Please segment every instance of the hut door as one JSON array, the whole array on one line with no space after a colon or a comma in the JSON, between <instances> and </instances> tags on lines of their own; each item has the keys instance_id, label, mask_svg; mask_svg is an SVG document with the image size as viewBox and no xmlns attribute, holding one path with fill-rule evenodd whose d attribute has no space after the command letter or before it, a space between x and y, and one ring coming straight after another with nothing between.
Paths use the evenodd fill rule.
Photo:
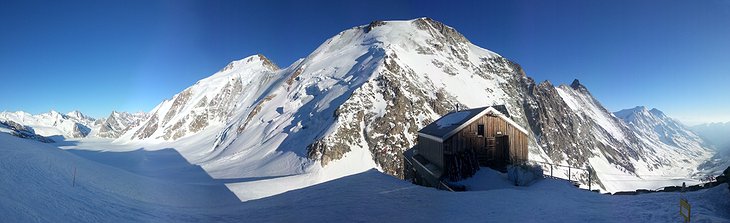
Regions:
<instances>
[{"instance_id":1,"label":"hut door","mask_svg":"<svg viewBox=\"0 0 730 223\"><path fill-rule=\"evenodd\" d=\"M495 140L495 160L498 164L499 165L506 165L509 157L509 138L506 134L501 136L497 136Z\"/></svg>"},{"instance_id":2,"label":"hut door","mask_svg":"<svg viewBox=\"0 0 730 223\"><path fill-rule=\"evenodd\" d=\"M485 151L486 161L492 160L495 159L495 155L496 141L494 137L486 137L486 144Z\"/></svg>"},{"instance_id":3,"label":"hut door","mask_svg":"<svg viewBox=\"0 0 730 223\"><path fill-rule=\"evenodd\" d=\"M476 155L478 163L483 166L488 166L490 162L494 161L495 155L495 146L496 146L494 137L484 137L485 143L484 141L483 147L477 149L477 151Z\"/></svg>"}]
</instances>

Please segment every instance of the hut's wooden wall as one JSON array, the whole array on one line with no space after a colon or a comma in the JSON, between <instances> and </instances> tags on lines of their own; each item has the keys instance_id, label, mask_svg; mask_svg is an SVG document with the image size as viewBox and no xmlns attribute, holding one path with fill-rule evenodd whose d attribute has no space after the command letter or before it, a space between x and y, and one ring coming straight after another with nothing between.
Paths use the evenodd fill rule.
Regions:
<instances>
[{"instance_id":1,"label":"hut's wooden wall","mask_svg":"<svg viewBox=\"0 0 730 223\"><path fill-rule=\"evenodd\" d=\"M448 154L451 153L456 153L467 150L482 148L486 147L486 137L493 137L497 136L497 132L501 132L504 135L508 135L509 139L510 157L509 161L528 160L528 136L501 118L496 116L486 115L473 122L453 136L444 141L444 152ZM477 135L478 125L484 125L484 138Z\"/></svg>"},{"instance_id":2,"label":"hut's wooden wall","mask_svg":"<svg viewBox=\"0 0 730 223\"><path fill-rule=\"evenodd\" d=\"M430 162L438 167L443 169L444 165L443 158L444 153L442 144L434 140L418 135L418 144L417 149L419 154L425 158Z\"/></svg>"}]
</instances>

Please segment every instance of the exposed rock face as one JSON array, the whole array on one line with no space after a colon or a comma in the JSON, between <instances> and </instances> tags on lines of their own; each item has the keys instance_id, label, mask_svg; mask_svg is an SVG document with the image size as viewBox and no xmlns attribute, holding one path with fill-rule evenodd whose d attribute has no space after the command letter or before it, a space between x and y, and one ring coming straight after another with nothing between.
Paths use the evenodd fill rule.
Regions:
<instances>
[{"instance_id":1,"label":"exposed rock face","mask_svg":"<svg viewBox=\"0 0 730 223\"><path fill-rule=\"evenodd\" d=\"M240 94L241 94L243 86L241 79L235 79L228 82L219 93L215 95L209 103L207 108L210 112L213 117L227 117L231 107L235 102L233 99ZM205 102L202 99L201 102Z\"/></svg>"},{"instance_id":2,"label":"exposed rock face","mask_svg":"<svg viewBox=\"0 0 730 223\"><path fill-rule=\"evenodd\" d=\"M308 147L310 158L320 160L323 165L341 158L354 146L369 148L375 161L384 171L397 176L401 174L401 152L414 145L418 129L451 110L458 104L465 107L474 107L495 104L506 104L516 122L532 130L530 152L533 159L566 164L577 167L592 167L590 157L604 159L618 170L630 175L638 175L640 171L650 171L669 168L673 165L681 165L677 159L665 159L652 151L660 145L649 145L632 129L605 109L577 79L570 85L553 86L550 82L536 83L525 75L521 67L505 58L494 54L475 52L469 41L453 29L440 23L425 18L412 21L418 29L427 33L424 42L409 40L405 43L382 40L386 55L370 80L362 85L336 110L337 124L332 133L319 139ZM483 95L488 99L476 104L459 90L469 85L455 85L445 88L433 83L432 78L447 79L429 72L442 73L457 79L477 80L481 78L489 83L483 86L483 91L474 91L472 95ZM437 69L426 69L412 65L413 61L402 58L432 57L426 60ZM572 175L587 184L588 171ZM701 147L691 149L700 157L707 156L707 151ZM637 168L637 161L648 164ZM381 28L368 30L375 33ZM593 183L598 178L594 174ZM603 187L599 179L598 186Z\"/></svg>"},{"instance_id":3,"label":"exposed rock face","mask_svg":"<svg viewBox=\"0 0 730 223\"><path fill-rule=\"evenodd\" d=\"M177 140L185 136L199 132L213 125L224 125L237 115L235 111L246 108L240 106L248 100L254 100L251 94L261 85L271 81L275 71L280 70L278 66L260 53L237 61L231 62L213 76L200 81L176 95L170 100L164 101L154 109L148 119L143 122L140 127L132 129L122 138L134 140L154 139L171 140Z\"/></svg>"},{"instance_id":4,"label":"exposed rock face","mask_svg":"<svg viewBox=\"0 0 730 223\"><path fill-rule=\"evenodd\" d=\"M176 115L181 111L182 107L187 105L187 103L190 99L191 95L191 89L186 89L186 90L177 95L174 100L171 107L167 112L164 119L162 121L161 125L164 126ZM168 126L164 130L164 134L162 137L163 139L168 140L172 139L174 140L184 136L187 131L187 128L182 128L190 117L190 115L195 115L195 112L190 114L186 115L173 124Z\"/></svg>"},{"instance_id":5,"label":"exposed rock face","mask_svg":"<svg viewBox=\"0 0 730 223\"><path fill-rule=\"evenodd\" d=\"M137 126L144 120L148 118L148 115L145 113L136 113L118 112L114 111L106 118L96 120L92 129L91 135L103 138L116 138L118 137L128 130Z\"/></svg>"},{"instance_id":6,"label":"exposed rock face","mask_svg":"<svg viewBox=\"0 0 730 223\"><path fill-rule=\"evenodd\" d=\"M629 175L637 175L656 170L668 171L679 162L677 157L663 158L661 154L671 148L662 143L654 144L605 109L577 79L570 85L553 86L550 82L535 83L519 65L495 53L474 45L453 28L428 18L407 21L378 21L346 30L327 40L311 54L282 70L262 56L256 55L231 63L223 69L157 106L145 124L130 131L133 139L153 139L176 140L213 126L219 129L214 144L206 158L214 162L235 162L236 168L275 172L283 166L300 172L313 160L324 167L351 154L370 155L376 166L395 176L402 176L402 151L414 146L418 130L456 107L470 108L499 104L505 104L513 120L530 131L530 159L586 167L600 163L601 167ZM707 155L702 148L693 148L698 160ZM575 175L581 180L587 179L587 173ZM696 160L687 160L693 166Z\"/></svg>"},{"instance_id":7,"label":"exposed rock face","mask_svg":"<svg viewBox=\"0 0 730 223\"><path fill-rule=\"evenodd\" d=\"M135 132L134 136L138 139L142 139L150 137L156 130L157 132L158 125L158 121L157 114L152 114L152 115L147 121L145 125L144 125Z\"/></svg>"},{"instance_id":8,"label":"exposed rock face","mask_svg":"<svg viewBox=\"0 0 730 223\"><path fill-rule=\"evenodd\" d=\"M541 152L547 155L547 159L554 163L561 163L580 168L590 167L589 158L600 154L617 167L632 174L635 169L630 160L630 154L629 148L625 143L621 143L600 127L590 118L583 114L577 113L569 107L558 92L557 88L547 81L537 84L530 79L527 84L528 90L526 103L524 107L530 128ZM587 184L588 172L582 171L572 177ZM594 175L593 182L603 187L599 179ZM531 147L531 156L535 153Z\"/></svg>"},{"instance_id":9,"label":"exposed rock face","mask_svg":"<svg viewBox=\"0 0 730 223\"><path fill-rule=\"evenodd\" d=\"M608 157L614 163L627 165L623 167L630 171L634 169L629 162L616 162L628 159L620 155L613 149L611 149L610 145L597 139L598 135L595 135L593 131L595 124L576 113L565 103L554 86L550 82L546 81L536 85L531 85L530 99L526 108L531 127L543 150L553 161L558 163L565 162L575 166L583 166L588 164L587 158L593 156L595 152L606 152L610 154ZM608 138L613 142L617 142L612 138Z\"/></svg>"},{"instance_id":10,"label":"exposed rock face","mask_svg":"<svg viewBox=\"0 0 730 223\"><path fill-rule=\"evenodd\" d=\"M17 137L23 138L30 139L46 143L51 143L55 142L51 139L40 135L35 134L34 130L31 128L17 123L12 121L0 121L0 133L5 132Z\"/></svg>"},{"instance_id":11,"label":"exposed rock face","mask_svg":"<svg viewBox=\"0 0 730 223\"><path fill-rule=\"evenodd\" d=\"M361 147L370 148L375 160L386 172L398 176L402 175L402 151L414 145L413 137L417 134L418 128L432 122L431 117L420 120L413 117L428 117L435 111L447 112L454 104L454 98L445 98L442 90L435 99L429 99L424 91L412 81L402 81L416 77L415 72L407 67L402 67L393 59L398 57L393 54L384 59L384 69L379 72L377 77L366 83L353 93L349 100L337 109L335 115L349 121L341 125L332 136L324 138L316 142L309 147L310 158L322 160L322 165L326 165L329 161L340 159L345 153L349 152L349 144L354 142ZM380 114L375 107L375 103L384 103L386 114Z\"/></svg>"},{"instance_id":12,"label":"exposed rock face","mask_svg":"<svg viewBox=\"0 0 730 223\"><path fill-rule=\"evenodd\" d=\"M411 58L415 54L432 56L430 62L437 70L453 79L466 78L479 78L483 80L498 80L503 83L494 83L479 87L479 92L490 93L499 92L504 94L503 87L511 87L510 84L521 85L525 76L519 65L490 52L476 53L469 51L473 45L454 29L427 18L410 21L416 32L427 37L421 42L413 42L406 39L404 43L398 42L383 42L385 54L381 59L370 79L353 92L351 96L335 111L336 127L332 134L319 139L308 147L309 158L321 160L322 165L327 165L330 161L339 159L354 146L369 148L375 161L385 172L398 176L402 176L402 152L415 145L415 141L418 130L440 116L454 109L458 105L468 107L445 86L436 84L430 79L433 77L442 78L423 73L432 69L421 67L414 67L402 58ZM523 98L512 99L501 95L497 97L485 97L482 103L492 100L508 104L518 110L522 105ZM520 95L523 91L508 89L510 94ZM525 123L525 118L518 117L518 121ZM516 114L523 114L520 109ZM462 97L470 93L466 92Z\"/></svg>"},{"instance_id":13,"label":"exposed rock face","mask_svg":"<svg viewBox=\"0 0 730 223\"><path fill-rule=\"evenodd\" d=\"M238 129L239 133L245 130L246 127L253 118L255 116L260 112L265 103L269 101L275 97L277 95L269 95L258 102L251 112L248 115L244 123Z\"/></svg>"},{"instance_id":14,"label":"exposed rock face","mask_svg":"<svg viewBox=\"0 0 730 223\"><path fill-rule=\"evenodd\" d=\"M191 132L197 132L204 128L208 125L208 114L204 113L197 115L194 113L193 112L194 119L190 124L189 128Z\"/></svg>"},{"instance_id":15,"label":"exposed rock face","mask_svg":"<svg viewBox=\"0 0 730 223\"><path fill-rule=\"evenodd\" d=\"M383 21L374 21L369 24L369 25L364 28L366 34L367 33L369 32L376 27L380 26L385 25L385 22Z\"/></svg>"},{"instance_id":16,"label":"exposed rock face","mask_svg":"<svg viewBox=\"0 0 730 223\"><path fill-rule=\"evenodd\" d=\"M469 41L460 33L451 27L447 26L440 22L434 20L430 18L425 17L413 20L413 22L417 28L429 32L432 37L435 37L433 44L446 44L452 46L457 45L460 43L469 43Z\"/></svg>"},{"instance_id":17,"label":"exposed rock face","mask_svg":"<svg viewBox=\"0 0 730 223\"><path fill-rule=\"evenodd\" d=\"M76 124L73 124L72 135L73 138L82 138L86 136L90 133L91 129L88 127L78 123L74 123Z\"/></svg>"},{"instance_id":18,"label":"exposed rock face","mask_svg":"<svg viewBox=\"0 0 730 223\"><path fill-rule=\"evenodd\" d=\"M261 54L257 54L258 60L261 61L262 65L271 71L275 71L280 69L277 65L268 59L268 58ZM249 58L247 62L254 62L254 60L253 58Z\"/></svg>"}]
</instances>

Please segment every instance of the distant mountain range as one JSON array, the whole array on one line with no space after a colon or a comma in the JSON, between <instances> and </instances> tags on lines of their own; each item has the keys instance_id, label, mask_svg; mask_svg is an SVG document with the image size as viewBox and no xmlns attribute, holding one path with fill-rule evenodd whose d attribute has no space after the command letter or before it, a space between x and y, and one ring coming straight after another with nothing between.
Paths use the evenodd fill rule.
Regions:
<instances>
[{"instance_id":1,"label":"distant mountain range","mask_svg":"<svg viewBox=\"0 0 730 223\"><path fill-rule=\"evenodd\" d=\"M715 123L709 123L692 126L691 125L690 129L695 132L703 138L707 142L712 145L719 150L730 150L730 122L723 123L719 122Z\"/></svg>"},{"instance_id":2,"label":"distant mountain range","mask_svg":"<svg viewBox=\"0 0 730 223\"><path fill-rule=\"evenodd\" d=\"M107 118L97 119L89 117L78 111L73 111L66 114L62 114L56 111L52 111L45 113L34 115L25 112L20 111L16 112L0 112L0 121L6 121L23 125L28 130L40 135L47 137L77 138L92 137L115 138L130 128L139 124L143 120L147 118L146 113L140 113L112 112Z\"/></svg>"},{"instance_id":3,"label":"distant mountain range","mask_svg":"<svg viewBox=\"0 0 730 223\"><path fill-rule=\"evenodd\" d=\"M57 135L74 138L94 136L116 138L115 143L177 142L181 145L202 145L185 151L191 161L205 166L208 171L228 177L248 177L315 173L337 162L337 173L350 173L373 167L395 176L402 176L402 152L415 145L417 131L457 107L471 108L504 103L514 120L530 132L530 158L534 160L595 169L594 185L608 191L665 186L665 182L647 179L656 176L671 176L677 179L689 179L704 173L696 168L715 154L701 138L657 109L638 107L611 113L577 79L569 85L555 86L547 81L537 83L525 73L521 66L493 52L475 45L453 28L427 17L404 21L378 21L344 30L326 41L309 55L284 68L279 67L262 55L254 55L230 63L221 70L162 102L147 114L114 113L102 120L94 120L76 112L64 115L54 112L34 116L23 112L0 113L0 120L10 120L31 127L40 135ZM587 184L588 173L573 173L575 178ZM556 171L556 175L566 176L567 170Z\"/></svg>"},{"instance_id":4,"label":"distant mountain range","mask_svg":"<svg viewBox=\"0 0 730 223\"><path fill-rule=\"evenodd\" d=\"M722 123L719 122L715 123L709 123L697 125L689 127L702 138L712 147L716 150L716 154L711 158L698 167L706 172L713 173L721 171L730 166L730 122Z\"/></svg>"}]
</instances>

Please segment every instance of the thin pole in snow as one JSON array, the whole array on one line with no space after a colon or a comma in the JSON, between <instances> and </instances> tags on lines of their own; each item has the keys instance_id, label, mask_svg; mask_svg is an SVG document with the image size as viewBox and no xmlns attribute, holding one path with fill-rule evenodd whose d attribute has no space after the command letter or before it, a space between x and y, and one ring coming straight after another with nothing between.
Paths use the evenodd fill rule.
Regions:
<instances>
[{"instance_id":1,"label":"thin pole in snow","mask_svg":"<svg viewBox=\"0 0 730 223\"><path fill-rule=\"evenodd\" d=\"M571 181L571 168L572 167L568 166L569 171L568 172L569 181Z\"/></svg>"},{"instance_id":2,"label":"thin pole in snow","mask_svg":"<svg viewBox=\"0 0 730 223\"><path fill-rule=\"evenodd\" d=\"M589 191L593 190L592 189L591 185L592 177L592 173L591 168L588 168L588 174L589 172L588 181Z\"/></svg>"},{"instance_id":3,"label":"thin pole in snow","mask_svg":"<svg viewBox=\"0 0 730 223\"><path fill-rule=\"evenodd\" d=\"M74 167L73 177L72 186L73 187L75 187L75 183L76 171L76 167Z\"/></svg>"}]
</instances>

